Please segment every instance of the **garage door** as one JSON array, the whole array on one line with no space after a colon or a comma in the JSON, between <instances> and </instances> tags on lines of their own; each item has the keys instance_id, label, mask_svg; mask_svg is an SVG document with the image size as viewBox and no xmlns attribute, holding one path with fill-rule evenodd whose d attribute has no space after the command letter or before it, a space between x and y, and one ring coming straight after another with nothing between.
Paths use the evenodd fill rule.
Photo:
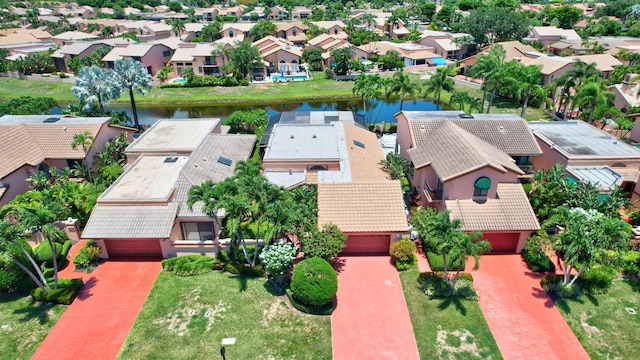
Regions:
<instances>
[{"instance_id":1,"label":"garage door","mask_svg":"<svg viewBox=\"0 0 640 360\"><path fill-rule=\"evenodd\" d=\"M118 239L116 240L112 239L110 240L105 240L105 244L109 257L162 257L162 252L159 239Z\"/></svg>"},{"instance_id":2,"label":"garage door","mask_svg":"<svg viewBox=\"0 0 640 360\"><path fill-rule=\"evenodd\" d=\"M390 235L350 235L347 239L347 244L341 254L344 255L389 255L390 239Z\"/></svg>"},{"instance_id":3,"label":"garage door","mask_svg":"<svg viewBox=\"0 0 640 360\"><path fill-rule=\"evenodd\" d=\"M491 233L487 234L484 234L484 239L488 241L492 244L492 253L514 253L516 250L519 238L520 233Z\"/></svg>"}]
</instances>

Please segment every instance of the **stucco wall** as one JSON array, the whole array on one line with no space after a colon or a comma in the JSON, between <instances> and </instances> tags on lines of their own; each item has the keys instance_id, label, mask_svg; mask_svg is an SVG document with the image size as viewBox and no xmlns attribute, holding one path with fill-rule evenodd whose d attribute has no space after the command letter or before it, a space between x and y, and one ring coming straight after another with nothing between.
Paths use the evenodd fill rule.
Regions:
<instances>
[{"instance_id":1,"label":"stucco wall","mask_svg":"<svg viewBox=\"0 0 640 360\"><path fill-rule=\"evenodd\" d=\"M151 75L155 75L171 58L172 54L172 50L168 56L163 56L164 51L171 50L167 47L162 45L155 45L140 59L145 68L151 67Z\"/></svg>"},{"instance_id":2,"label":"stucco wall","mask_svg":"<svg viewBox=\"0 0 640 360\"><path fill-rule=\"evenodd\" d=\"M407 150L411 148L413 144L412 144L408 121L404 115L401 113L396 117L397 121L397 145L399 149L399 155L404 158L410 161L410 158L407 152Z\"/></svg>"},{"instance_id":3,"label":"stucco wall","mask_svg":"<svg viewBox=\"0 0 640 360\"><path fill-rule=\"evenodd\" d=\"M497 183L514 183L518 181L518 174L510 171L504 173L487 166L475 171L448 181L444 183L444 188L443 195L444 199L470 199L474 198L473 194L475 181L479 178L484 176L489 178L491 181L491 186L486 197L480 197L477 199L490 198L496 198Z\"/></svg>"},{"instance_id":4,"label":"stucco wall","mask_svg":"<svg viewBox=\"0 0 640 360\"><path fill-rule=\"evenodd\" d=\"M541 156L532 157L532 164L536 170L543 169L549 169L553 167L556 163L560 163L565 167L568 161L568 160L549 147L546 143L542 141L536 136L535 138L543 153L543 155Z\"/></svg>"},{"instance_id":5,"label":"stucco wall","mask_svg":"<svg viewBox=\"0 0 640 360\"><path fill-rule=\"evenodd\" d=\"M23 193L29 190L30 183L26 180L31 174L31 172L34 168L28 165L25 165L15 171L4 178L0 180L1 181L9 185L9 188L5 190L5 192L0 200L0 206L5 205L12 200L18 195Z\"/></svg>"}]
</instances>

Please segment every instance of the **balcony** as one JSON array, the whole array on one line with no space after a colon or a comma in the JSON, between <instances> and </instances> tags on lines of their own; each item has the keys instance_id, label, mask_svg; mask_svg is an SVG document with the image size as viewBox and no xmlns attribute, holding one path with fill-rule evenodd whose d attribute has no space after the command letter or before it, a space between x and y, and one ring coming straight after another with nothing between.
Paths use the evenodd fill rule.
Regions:
<instances>
[{"instance_id":1,"label":"balcony","mask_svg":"<svg viewBox=\"0 0 640 360\"><path fill-rule=\"evenodd\" d=\"M442 196L442 194L436 191L430 191L427 189L423 189L422 194L427 202L441 202L443 201Z\"/></svg>"},{"instance_id":2,"label":"balcony","mask_svg":"<svg viewBox=\"0 0 640 360\"><path fill-rule=\"evenodd\" d=\"M524 174L519 176L519 178L533 178L536 172L534 167L532 166L534 165L526 164L524 165L518 165L518 166L524 173Z\"/></svg>"},{"instance_id":3,"label":"balcony","mask_svg":"<svg viewBox=\"0 0 640 360\"><path fill-rule=\"evenodd\" d=\"M217 62L214 60L205 60L204 63L205 66L217 66Z\"/></svg>"}]
</instances>

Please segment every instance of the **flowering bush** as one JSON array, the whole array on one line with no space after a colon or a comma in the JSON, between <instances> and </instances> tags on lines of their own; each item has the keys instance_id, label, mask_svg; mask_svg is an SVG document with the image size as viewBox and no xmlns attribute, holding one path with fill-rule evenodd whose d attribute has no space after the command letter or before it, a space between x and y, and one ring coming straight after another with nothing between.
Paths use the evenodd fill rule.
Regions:
<instances>
[{"instance_id":1,"label":"flowering bush","mask_svg":"<svg viewBox=\"0 0 640 360\"><path fill-rule=\"evenodd\" d=\"M268 247L260 253L259 257L264 267L272 276L277 277L282 276L289 268L291 266L296 255L296 249L294 245L290 243L285 243L281 241Z\"/></svg>"}]
</instances>

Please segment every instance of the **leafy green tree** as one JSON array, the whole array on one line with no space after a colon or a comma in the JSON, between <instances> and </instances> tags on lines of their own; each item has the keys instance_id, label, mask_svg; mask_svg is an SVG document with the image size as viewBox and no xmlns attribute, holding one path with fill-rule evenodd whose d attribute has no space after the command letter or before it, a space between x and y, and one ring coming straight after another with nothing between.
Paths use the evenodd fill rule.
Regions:
<instances>
[{"instance_id":1,"label":"leafy green tree","mask_svg":"<svg viewBox=\"0 0 640 360\"><path fill-rule=\"evenodd\" d=\"M387 78L385 82L385 97L388 99L393 96L398 96L400 100L400 111L403 111L403 106L404 100L408 97L412 99L415 103L417 95L419 91L419 87L417 83L411 80L410 76L401 71L398 71L393 74L391 78Z\"/></svg>"},{"instance_id":2,"label":"leafy green tree","mask_svg":"<svg viewBox=\"0 0 640 360\"><path fill-rule=\"evenodd\" d=\"M277 28L275 24L267 20L261 19L251 29L249 33L252 41L257 41L265 37L275 35L277 31Z\"/></svg>"},{"instance_id":3,"label":"leafy green tree","mask_svg":"<svg viewBox=\"0 0 640 360\"><path fill-rule=\"evenodd\" d=\"M265 127L268 121L268 117L266 111L263 109L255 109L246 111L239 110L232 113L225 119L224 124L230 126L229 133L243 133L241 132L255 133L257 129Z\"/></svg>"},{"instance_id":4,"label":"leafy green tree","mask_svg":"<svg viewBox=\"0 0 640 360\"><path fill-rule=\"evenodd\" d=\"M311 69L315 71L321 71L323 66L322 51L320 48L313 47L309 47L304 50L302 54L302 60L307 64L308 64Z\"/></svg>"},{"instance_id":5,"label":"leafy green tree","mask_svg":"<svg viewBox=\"0 0 640 360\"><path fill-rule=\"evenodd\" d=\"M385 54L381 55L378 59L378 66L384 69L394 70L395 69L400 70L404 68L405 64L403 58L399 52L395 50L388 50Z\"/></svg>"},{"instance_id":6,"label":"leafy green tree","mask_svg":"<svg viewBox=\"0 0 640 360\"><path fill-rule=\"evenodd\" d=\"M475 64L471 67L470 72L472 76L476 76L484 79L483 107L488 89L491 88L491 95L487 109L487 113L489 113L497 91L503 79L508 78L510 70L505 60L506 56L506 52L500 44L493 45L488 53L480 56Z\"/></svg>"},{"instance_id":7,"label":"leafy green tree","mask_svg":"<svg viewBox=\"0 0 640 360\"><path fill-rule=\"evenodd\" d=\"M221 38L220 30L222 29L223 24L219 21L214 21L208 23L202 28L200 38L204 41L208 42L212 42Z\"/></svg>"},{"instance_id":8,"label":"leafy green tree","mask_svg":"<svg viewBox=\"0 0 640 360\"><path fill-rule=\"evenodd\" d=\"M565 29L571 29L578 22L583 18L583 14L581 10L575 7L568 5L564 5L560 7L544 9L543 12L546 16L549 21L557 18L559 27Z\"/></svg>"},{"instance_id":9,"label":"leafy green tree","mask_svg":"<svg viewBox=\"0 0 640 360\"><path fill-rule=\"evenodd\" d=\"M339 255L346 245L347 235L342 232L335 224L325 224L320 232L316 230L306 234L301 239L301 246L306 258L318 257L323 259L329 261Z\"/></svg>"},{"instance_id":10,"label":"leafy green tree","mask_svg":"<svg viewBox=\"0 0 640 360\"><path fill-rule=\"evenodd\" d=\"M245 40L228 49L227 52L227 56L229 60L238 71L240 76L237 78L244 78L248 79L251 70L261 68L262 66L262 56L257 47L253 46L251 42L247 40Z\"/></svg>"},{"instance_id":11,"label":"leafy green tree","mask_svg":"<svg viewBox=\"0 0 640 360\"><path fill-rule=\"evenodd\" d=\"M115 33L115 29L111 26L105 26L101 31L101 36L105 39L113 37Z\"/></svg>"},{"instance_id":12,"label":"leafy green tree","mask_svg":"<svg viewBox=\"0 0 640 360\"><path fill-rule=\"evenodd\" d=\"M51 58L48 54L31 54L26 57L23 57L15 60L8 65L9 70L16 71L26 75L36 74L51 73L57 70L56 69Z\"/></svg>"},{"instance_id":13,"label":"leafy green tree","mask_svg":"<svg viewBox=\"0 0 640 360\"><path fill-rule=\"evenodd\" d=\"M464 108L469 102L471 98L467 92L465 91L454 91L451 96L450 102L451 106L458 106L460 110L464 110Z\"/></svg>"},{"instance_id":14,"label":"leafy green tree","mask_svg":"<svg viewBox=\"0 0 640 360\"><path fill-rule=\"evenodd\" d=\"M169 66L164 66L164 67L160 69L160 71L156 74L157 78L163 82L165 82L168 78L169 74L173 73L173 68Z\"/></svg>"},{"instance_id":15,"label":"leafy green tree","mask_svg":"<svg viewBox=\"0 0 640 360\"><path fill-rule=\"evenodd\" d=\"M334 68L336 75L340 76L347 75L350 70L352 65L352 61L354 57L354 51L352 47L341 47L343 48L338 48L331 51L331 57Z\"/></svg>"},{"instance_id":16,"label":"leafy green tree","mask_svg":"<svg viewBox=\"0 0 640 360\"><path fill-rule=\"evenodd\" d=\"M82 68L75 80L75 86L71 87L73 92L84 105L82 111L91 112L98 108L100 113L104 113L104 105L107 105L111 99L118 97L120 92L113 72L111 71L94 65L89 67Z\"/></svg>"},{"instance_id":17,"label":"leafy green tree","mask_svg":"<svg viewBox=\"0 0 640 360\"><path fill-rule=\"evenodd\" d=\"M0 104L0 115L6 114L17 115L28 115L51 114L53 108L58 106L57 102L52 98L46 97L42 97L20 96L22 97L9 99L9 100Z\"/></svg>"},{"instance_id":18,"label":"leafy green tree","mask_svg":"<svg viewBox=\"0 0 640 360\"><path fill-rule=\"evenodd\" d=\"M470 15L463 20L463 28L474 38L476 43L481 47L499 42L522 39L528 35L529 31L530 20L523 14L519 12L515 12L505 7L488 7L481 8L471 11Z\"/></svg>"},{"instance_id":19,"label":"leafy green tree","mask_svg":"<svg viewBox=\"0 0 640 360\"><path fill-rule=\"evenodd\" d=\"M40 268L33 258L33 254L27 242L24 229L16 224L4 219L0 221L0 261L13 263L28 275L39 288L46 292L49 290L49 285Z\"/></svg>"},{"instance_id":20,"label":"leafy green tree","mask_svg":"<svg viewBox=\"0 0 640 360\"><path fill-rule=\"evenodd\" d=\"M453 79L449 78L450 68L442 67L437 69L436 73L434 74L425 82L423 87L425 97L431 94L435 95L437 107L441 105L441 95L442 91L453 91L455 85Z\"/></svg>"},{"instance_id":21,"label":"leafy green tree","mask_svg":"<svg viewBox=\"0 0 640 360\"><path fill-rule=\"evenodd\" d=\"M168 20L165 22L172 27L172 30L176 36L180 36L186 29L185 23L186 24L185 20L177 18L173 18L175 19Z\"/></svg>"},{"instance_id":22,"label":"leafy green tree","mask_svg":"<svg viewBox=\"0 0 640 360\"><path fill-rule=\"evenodd\" d=\"M83 152L85 159L89 151L94 145L95 140L93 135L88 131L84 131L86 132L76 134L73 136L73 140L71 144L71 148L75 150L79 147L82 147ZM91 182L91 168L90 170L86 164L85 166L87 169L86 175Z\"/></svg>"},{"instance_id":23,"label":"leafy green tree","mask_svg":"<svg viewBox=\"0 0 640 360\"><path fill-rule=\"evenodd\" d=\"M399 180L405 175L405 170L408 166L407 160L403 158L399 155L395 153L391 152L386 155L385 159L379 162L383 169L389 176L391 180Z\"/></svg>"},{"instance_id":24,"label":"leafy green tree","mask_svg":"<svg viewBox=\"0 0 640 360\"><path fill-rule=\"evenodd\" d=\"M168 3L168 8L169 6L170 11L177 12L181 12L183 8L180 2L174 1L172 1Z\"/></svg>"},{"instance_id":25,"label":"leafy green tree","mask_svg":"<svg viewBox=\"0 0 640 360\"><path fill-rule=\"evenodd\" d=\"M276 285L281 287L285 273L290 269L295 259L297 250L294 244L282 242L282 241L268 246L260 253L259 257L265 269L273 278Z\"/></svg>"},{"instance_id":26,"label":"leafy green tree","mask_svg":"<svg viewBox=\"0 0 640 360\"><path fill-rule=\"evenodd\" d=\"M612 107L615 96L612 92L607 90L602 83L595 82L593 83L588 83L578 88L578 92L575 96L577 105L588 109L589 111L587 118L587 123L592 123L594 113L598 105L605 104Z\"/></svg>"},{"instance_id":27,"label":"leafy green tree","mask_svg":"<svg viewBox=\"0 0 640 360\"><path fill-rule=\"evenodd\" d=\"M524 118L529 101L532 98L540 99L545 97L546 93L545 89L540 84L542 79L541 66L530 65L526 66L519 63L514 63L518 65L512 67L515 73L511 74L510 78L516 80L509 86L516 98L522 101L522 107L520 116Z\"/></svg>"},{"instance_id":28,"label":"leafy green tree","mask_svg":"<svg viewBox=\"0 0 640 360\"><path fill-rule=\"evenodd\" d=\"M128 58L121 60L116 60L114 64L115 82L121 91L128 91L132 109L134 124L136 128L140 128L134 96L134 90L143 95L144 96L151 89L152 81L152 77L143 66L141 62Z\"/></svg>"}]
</instances>

